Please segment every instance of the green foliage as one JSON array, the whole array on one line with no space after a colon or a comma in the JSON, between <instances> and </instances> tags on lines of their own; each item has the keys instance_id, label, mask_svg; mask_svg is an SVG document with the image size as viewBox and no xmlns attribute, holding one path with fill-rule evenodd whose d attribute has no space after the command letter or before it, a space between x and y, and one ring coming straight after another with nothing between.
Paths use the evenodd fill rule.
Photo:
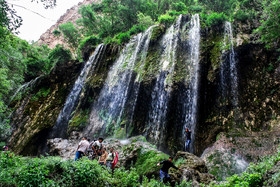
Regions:
<instances>
[{"instance_id":1,"label":"green foliage","mask_svg":"<svg viewBox=\"0 0 280 187\"><path fill-rule=\"evenodd\" d=\"M25 158L20 157L8 152L0 154L0 185L5 186L9 185L14 186L121 186L127 187L132 186L140 186L140 177L135 168L131 168L129 171L122 168L115 169L113 176L109 169L100 166L96 160L91 161L85 157L75 162L71 160L65 161L58 157ZM154 184L158 184L158 181L152 180L150 182L146 179L145 183Z\"/></svg>"},{"instance_id":2,"label":"green foliage","mask_svg":"<svg viewBox=\"0 0 280 187\"><path fill-rule=\"evenodd\" d=\"M278 184L280 172L279 171L279 166L276 168L274 168L280 160L280 151L278 151L278 153L272 156L267 156L262 158L260 162L255 164L250 164L250 165L246 170L246 171L239 176L238 175L234 175L231 177L227 178L227 183L222 184L217 186L227 187L236 186L246 186L250 187L263 186L271 185L273 186ZM269 181L267 181L263 180L265 179Z\"/></svg>"},{"instance_id":3,"label":"green foliage","mask_svg":"<svg viewBox=\"0 0 280 187\"><path fill-rule=\"evenodd\" d=\"M129 31L129 35L131 36L135 34L139 33L145 30L145 27L140 25L134 25Z\"/></svg>"},{"instance_id":4,"label":"green foliage","mask_svg":"<svg viewBox=\"0 0 280 187\"><path fill-rule=\"evenodd\" d=\"M52 33L54 34L54 36L58 37L62 34L61 33L59 30L55 29Z\"/></svg>"},{"instance_id":5,"label":"green foliage","mask_svg":"<svg viewBox=\"0 0 280 187\"><path fill-rule=\"evenodd\" d=\"M8 4L6 1L7 0L0 0L0 48L4 47L5 46L3 42L5 42L7 36L9 36L10 32L16 32L19 27L21 26L22 22L22 18L16 14L16 11L10 6Z\"/></svg>"},{"instance_id":6,"label":"green foliage","mask_svg":"<svg viewBox=\"0 0 280 187\"><path fill-rule=\"evenodd\" d=\"M162 161L163 160L168 159L168 155L161 153L158 152L154 150L149 151L145 152L141 152L139 149L138 155L139 155L137 160L135 164L136 169L138 174L143 175L145 175L149 173L153 173L158 171L159 169L159 168L156 164Z\"/></svg>"},{"instance_id":7,"label":"green foliage","mask_svg":"<svg viewBox=\"0 0 280 187\"><path fill-rule=\"evenodd\" d=\"M101 42L101 40L98 36L94 35L90 36L89 36L81 40L79 47L80 52L81 51L85 49L89 49L94 47Z\"/></svg>"},{"instance_id":8,"label":"green foliage","mask_svg":"<svg viewBox=\"0 0 280 187\"><path fill-rule=\"evenodd\" d=\"M267 1L263 1L263 9L264 9L261 16L262 20L261 21L261 26L255 31L260 34L261 38L261 41L265 43L268 48L275 47L279 49L280 47L280 15L280 2L277 0L265 0Z\"/></svg>"},{"instance_id":9,"label":"green foliage","mask_svg":"<svg viewBox=\"0 0 280 187\"><path fill-rule=\"evenodd\" d=\"M49 95L50 89L51 88L46 89L48 88L42 88L33 96L32 96L31 100L34 101L38 101L39 99L39 98L43 97L47 97L48 93Z\"/></svg>"},{"instance_id":10,"label":"green foliage","mask_svg":"<svg viewBox=\"0 0 280 187\"><path fill-rule=\"evenodd\" d=\"M249 19L249 17L248 13L245 12L241 10L239 10L234 14L233 18L237 21L244 22Z\"/></svg>"},{"instance_id":11,"label":"green foliage","mask_svg":"<svg viewBox=\"0 0 280 187\"><path fill-rule=\"evenodd\" d=\"M76 29L72 22L67 22L67 23L59 25L59 28L61 32L62 32L65 40L73 50L77 49L79 44L79 41L81 36L78 30L79 29Z\"/></svg>"},{"instance_id":12,"label":"green foliage","mask_svg":"<svg viewBox=\"0 0 280 187\"><path fill-rule=\"evenodd\" d=\"M239 0L231 0L226 1L222 0L200 0L201 3L205 6L206 6L207 9L214 12L222 13L222 12L228 15L230 14L232 10L234 10L236 4L237 3L235 2Z\"/></svg>"},{"instance_id":13,"label":"green foliage","mask_svg":"<svg viewBox=\"0 0 280 187\"><path fill-rule=\"evenodd\" d=\"M152 19L149 15L144 15L143 13L139 13L137 16L137 21L139 26L142 27L147 28L153 25L154 25L154 21ZM134 26L131 28L132 29Z\"/></svg>"},{"instance_id":14,"label":"green foliage","mask_svg":"<svg viewBox=\"0 0 280 187\"><path fill-rule=\"evenodd\" d=\"M125 32L127 33L121 33L116 36L116 39L118 39L118 43L120 44L128 42L130 38L129 32Z\"/></svg>"},{"instance_id":15,"label":"green foliage","mask_svg":"<svg viewBox=\"0 0 280 187\"><path fill-rule=\"evenodd\" d=\"M176 17L172 16L171 16L168 14L163 14L165 15L161 15L158 19L160 21L158 22L167 26L171 25L174 21Z\"/></svg>"},{"instance_id":16,"label":"green foliage","mask_svg":"<svg viewBox=\"0 0 280 187\"><path fill-rule=\"evenodd\" d=\"M187 6L182 2L181 1L177 3L172 3L171 8L172 6L172 10L174 10L178 12L186 11L187 10Z\"/></svg>"},{"instance_id":17,"label":"green foliage","mask_svg":"<svg viewBox=\"0 0 280 187\"><path fill-rule=\"evenodd\" d=\"M89 116L89 111L87 110L83 111L81 111L75 114L69 122L70 131L71 130L80 130L84 127L86 126Z\"/></svg>"},{"instance_id":18,"label":"green foliage","mask_svg":"<svg viewBox=\"0 0 280 187\"><path fill-rule=\"evenodd\" d=\"M198 13L203 12L204 9L203 6L199 5L193 5L189 7L189 11L192 13Z\"/></svg>"},{"instance_id":19,"label":"green foliage","mask_svg":"<svg viewBox=\"0 0 280 187\"><path fill-rule=\"evenodd\" d=\"M60 65L70 61L72 58L72 57L71 53L69 49L64 49L62 46L58 45L49 53L48 59L50 60L50 61L52 65L52 66L56 64Z\"/></svg>"},{"instance_id":20,"label":"green foliage","mask_svg":"<svg viewBox=\"0 0 280 187\"><path fill-rule=\"evenodd\" d=\"M227 19L226 15L223 13L217 13L215 12L207 16L206 23L206 25L210 27L213 26L222 25Z\"/></svg>"},{"instance_id":21,"label":"green foliage","mask_svg":"<svg viewBox=\"0 0 280 187\"><path fill-rule=\"evenodd\" d=\"M111 182L112 186L126 187L131 186L138 186L139 184L139 179L140 177L136 171L136 169L132 167L130 171L123 169L125 168L120 168L114 172L114 177L112 181Z\"/></svg>"}]
</instances>

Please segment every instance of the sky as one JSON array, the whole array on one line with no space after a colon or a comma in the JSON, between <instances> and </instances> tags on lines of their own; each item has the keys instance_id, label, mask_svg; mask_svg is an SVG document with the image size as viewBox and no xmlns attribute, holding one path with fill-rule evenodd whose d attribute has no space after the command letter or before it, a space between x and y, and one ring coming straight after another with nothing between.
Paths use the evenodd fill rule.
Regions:
<instances>
[{"instance_id":1,"label":"sky","mask_svg":"<svg viewBox=\"0 0 280 187\"><path fill-rule=\"evenodd\" d=\"M44 8L42 3L37 3L36 1L32 2L30 1L32 0L8 0L6 1L10 4L18 5L20 6L13 6L13 8L17 11L17 15L21 16L23 20L21 27L19 29L20 33L17 35L21 38L28 41L29 42L33 41L37 41L43 33L53 25L54 25L59 18L66 12L66 10L79 3L83 1L84 0L57 0L57 4L56 7L47 9ZM22 8L23 7L27 8L26 9ZM28 9L30 10L25 10Z\"/></svg>"}]
</instances>

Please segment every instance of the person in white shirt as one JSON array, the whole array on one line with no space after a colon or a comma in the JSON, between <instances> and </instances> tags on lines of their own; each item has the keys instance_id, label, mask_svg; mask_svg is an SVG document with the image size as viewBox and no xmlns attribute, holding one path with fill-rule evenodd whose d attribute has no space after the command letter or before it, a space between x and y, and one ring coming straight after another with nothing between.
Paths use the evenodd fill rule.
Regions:
<instances>
[{"instance_id":1,"label":"person in white shirt","mask_svg":"<svg viewBox=\"0 0 280 187\"><path fill-rule=\"evenodd\" d=\"M94 153L94 157L101 156L101 150L103 147L102 143L104 139L100 137L97 141L94 141L90 143L90 149L91 147Z\"/></svg>"},{"instance_id":2,"label":"person in white shirt","mask_svg":"<svg viewBox=\"0 0 280 187\"><path fill-rule=\"evenodd\" d=\"M75 161L83 157L88 149L89 147L89 143L86 137L83 137L81 142L79 144L77 148L76 156L75 157Z\"/></svg>"}]
</instances>

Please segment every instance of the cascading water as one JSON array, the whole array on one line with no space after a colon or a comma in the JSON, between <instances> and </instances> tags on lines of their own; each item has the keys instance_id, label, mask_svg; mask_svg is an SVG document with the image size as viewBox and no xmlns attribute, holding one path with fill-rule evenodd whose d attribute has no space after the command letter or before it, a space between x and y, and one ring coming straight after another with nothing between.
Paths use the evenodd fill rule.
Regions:
<instances>
[{"instance_id":1,"label":"cascading water","mask_svg":"<svg viewBox=\"0 0 280 187\"><path fill-rule=\"evenodd\" d=\"M135 76L133 76L134 69L136 64L144 62L146 56L153 27L151 27L143 34L141 33L134 37L130 41L122 51L120 56L117 60L114 65L109 72L105 83L98 99L94 104L90 116L90 124L86 128L84 132L87 135L91 136L96 133L110 135L116 130L125 127L121 127L121 121L124 114L125 107L130 89L137 88L139 86L135 86ZM125 117L129 119L131 117L127 116ZM137 95L137 89L135 94L133 95Z\"/></svg>"},{"instance_id":2,"label":"cascading water","mask_svg":"<svg viewBox=\"0 0 280 187\"><path fill-rule=\"evenodd\" d=\"M145 136L159 145L162 143L162 138L164 137L164 133L166 120L167 108L169 100L171 90L171 86L174 69L176 58L176 53L180 32L185 32L180 30L182 23L182 14L178 19L175 24L170 27L167 32L164 36L162 40L160 45L164 50L160 58L160 66L161 66L152 94L152 101L151 106L149 112L149 117L148 126L145 130Z\"/></svg>"},{"instance_id":3,"label":"cascading water","mask_svg":"<svg viewBox=\"0 0 280 187\"><path fill-rule=\"evenodd\" d=\"M224 37L223 52L222 57L221 72L222 96L224 100L230 99L231 103L233 107L237 107L238 105L238 84L237 65L235 53L233 46L233 36L231 24L230 22L226 22L225 25Z\"/></svg>"},{"instance_id":4,"label":"cascading water","mask_svg":"<svg viewBox=\"0 0 280 187\"><path fill-rule=\"evenodd\" d=\"M12 102L18 94L22 92L22 93L26 91L27 88L31 88L32 90L32 86L33 87L36 82L37 84L37 81L43 76L39 76L34 79L26 83L25 83L18 88L10 100L10 102Z\"/></svg>"},{"instance_id":5,"label":"cascading water","mask_svg":"<svg viewBox=\"0 0 280 187\"><path fill-rule=\"evenodd\" d=\"M191 137L192 141L189 150L190 152L194 153L195 134L198 115L197 116L198 110L198 102L199 78L199 66L200 44L200 21L199 16L200 15L196 14L192 16L190 29L189 32L189 42L190 52L189 57L187 61L187 72L186 83L188 87L186 95L187 99L185 103L185 119L183 131L183 138L186 127L187 128L192 130Z\"/></svg>"},{"instance_id":6,"label":"cascading water","mask_svg":"<svg viewBox=\"0 0 280 187\"><path fill-rule=\"evenodd\" d=\"M84 66L71 91L67 98L63 108L60 113L57 119L56 123L51 132L50 137L51 138L56 138L58 137L65 138L69 120L71 119L71 114L74 110L77 103L82 90L84 86L84 84L89 72L94 70L102 50L104 46L105 45L101 44L96 47L96 48L93 54Z\"/></svg>"}]
</instances>

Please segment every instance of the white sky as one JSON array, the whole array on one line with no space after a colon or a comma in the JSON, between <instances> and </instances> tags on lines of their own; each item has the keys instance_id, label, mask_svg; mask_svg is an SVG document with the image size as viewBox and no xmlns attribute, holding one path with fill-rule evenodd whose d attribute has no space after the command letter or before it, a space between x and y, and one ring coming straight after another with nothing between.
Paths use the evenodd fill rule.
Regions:
<instances>
[{"instance_id":1,"label":"white sky","mask_svg":"<svg viewBox=\"0 0 280 187\"><path fill-rule=\"evenodd\" d=\"M77 4L79 3L77 2L81 2L84 0L57 0L56 7L47 9L44 8L42 3L37 3L36 1L31 3L31 0L7 0L7 2L13 4L22 6L32 11L27 10L23 8L16 6L12 7L17 11L17 15L21 16L23 20L21 27L19 29L20 33L18 36L21 38L26 40L30 42L31 40L37 41L41 35L42 34L53 25L54 25L59 18L66 12L66 10ZM45 17L45 18L42 17L32 12L33 11L36 12Z\"/></svg>"}]
</instances>

